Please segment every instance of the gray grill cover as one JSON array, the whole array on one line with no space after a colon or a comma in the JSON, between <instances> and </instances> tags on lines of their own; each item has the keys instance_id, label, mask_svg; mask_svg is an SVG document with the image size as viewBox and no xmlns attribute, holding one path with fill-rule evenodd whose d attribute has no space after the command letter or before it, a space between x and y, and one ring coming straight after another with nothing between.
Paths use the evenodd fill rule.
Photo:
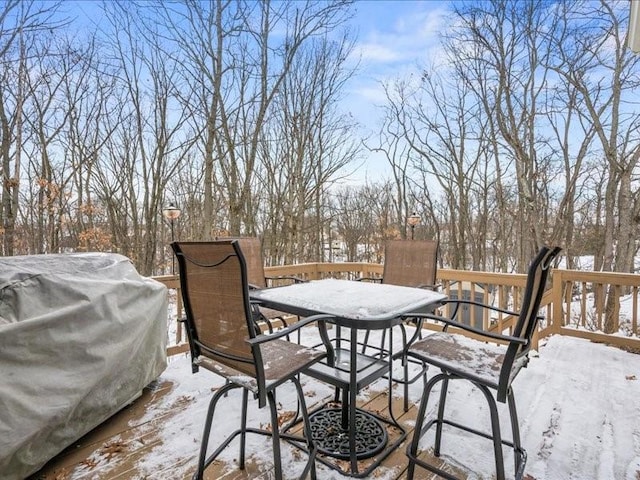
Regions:
<instances>
[{"instance_id":1,"label":"gray grill cover","mask_svg":"<svg viewBox=\"0 0 640 480\"><path fill-rule=\"evenodd\" d=\"M128 258L114 254L89 253L83 254L0 257L0 478L5 480L20 479L38 470L51 458L129 403L144 387L158 377L166 367L167 292L164 285L139 275Z\"/></svg>"}]
</instances>

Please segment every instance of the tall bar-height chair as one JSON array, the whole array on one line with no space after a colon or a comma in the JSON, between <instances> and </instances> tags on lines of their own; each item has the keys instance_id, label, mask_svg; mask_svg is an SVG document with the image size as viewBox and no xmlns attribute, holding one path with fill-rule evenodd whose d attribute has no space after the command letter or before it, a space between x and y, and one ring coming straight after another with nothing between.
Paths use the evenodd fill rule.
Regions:
<instances>
[{"instance_id":1,"label":"tall bar-height chair","mask_svg":"<svg viewBox=\"0 0 640 480\"><path fill-rule=\"evenodd\" d=\"M385 243L385 254L382 278L377 279L365 278L360 280L376 281L387 284L429 289L433 290L437 289L436 280L438 252L438 242L434 240L390 240ZM403 405L404 411L408 412L409 404L408 393L409 385L426 374L426 366L421 362L414 360L407 359L404 353L407 344L421 337L422 319L418 318L407 319L407 323L415 325L416 329L413 337L407 341L407 334L404 324L400 324L403 347L395 357L402 359L403 378L394 378L394 381L403 385L404 393ZM369 344L369 331L365 334L361 352L365 353L368 348L378 349L382 355L385 351L386 331L383 331L380 346ZM420 369L409 378L409 362L420 364Z\"/></svg>"},{"instance_id":2,"label":"tall bar-height chair","mask_svg":"<svg viewBox=\"0 0 640 480\"><path fill-rule=\"evenodd\" d=\"M247 432L272 436L275 479L282 479L280 437L292 439L306 446L310 455L300 478L309 474L315 479L315 459L317 450L313 443L305 401L298 375L325 357L326 351L306 347L281 339L289 334L315 321L322 330L325 320L332 317L324 315L309 317L291 326L267 335L259 335L255 328L249 299L246 264L238 240L208 242L175 242L171 244L179 263L181 284L192 363L192 370L195 374L201 366L224 378L227 383L212 396L206 418L195 479L201 480L205 469L236 436L240 435L239 467L245 469L245 441ZM229 435L214 452L207 456L208 445L216 405L231 389L242 388L242 404L240 416L240 428ZM275 388L289 380L294 383L305 428L305 438L280 433L275 397ZM259 409L269 404L271 419L271 429L247 428L247 413L249 392L257 398Z\"/></svg>"},{"instance_id":3,"label":"tall bar-height chair","mask_svg":"<svg viewBox=\"0 0 640 480\"><path fill-rule=\"evenodd\" d=\"M408 480L413 478L416 464L446 479L456 479L450 474L419 457L418 447L420 439L430 428L435 426L434 456L440 457L443 426L448 425L491 440L493 444L497 480L504 480L505 474L503 455L503 444L513 448L516 480L522 478L526 461L526 453L521 444L515 400L512 388L512 383L519 371L527 365L532 336L537 327L541 302L552 263L561 250L559 247L543 247L533 260L529 268L525 291L520 311L514 312L469 300L449 300L445 302L453 306L451 319L427 314L408 315L441 321L444 325L443 332L434 333L410 345L407 355L440 369L440 373L434 376L425 384L411 444L407 448L409 463L407 474ZM488 403L491 421L491 432L484 432L444 417L449 380L468 380L481 391ZM462 304L468 304L518 317L511 336L484 331L455 320ZM508 404L512 434L512 441L503 440L496 401ZM439 403L436 416L428 421L425 417L429 396L434 386L441 382ZM475 339L447 331L448 327L455 327L475 334Z\"/></svg>"},{"instance_id":4,"label":"tall bar-height chair","mask_svg":"<svg viewBox=\"0 0 640 480\"><path fill-rule=\"evenodd\" d=\"M247 268L247 277L249 289L263 289L269 287L269 281L277 280L276 278L266 276L265 272L261 241L258 237L233 237L238 241L244 256ZM260 331L267 330L271 333L279 326L288 327L287 317L288 315L279 311L252 304L252 313L256 327ZM285 280L296 283L303 281L296 277L286 276L288 277L277 277L278 280ZM233 238L221 238L221 240L228 240ZM300 331L298 331L298 343L300 343L299 339Z\"/></svg>"}]
</instances>

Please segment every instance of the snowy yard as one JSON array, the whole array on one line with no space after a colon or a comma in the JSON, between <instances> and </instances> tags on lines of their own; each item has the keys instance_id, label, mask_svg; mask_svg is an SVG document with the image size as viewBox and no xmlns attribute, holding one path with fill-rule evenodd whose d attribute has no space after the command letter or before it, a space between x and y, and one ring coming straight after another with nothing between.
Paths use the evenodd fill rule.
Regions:
<instances>
[{"instance_id":1,"label":"snowy yard","mask_svg":"<svg viewBox=\"0 0 640 480\"><path fill-rule=\"evenodd\" d=\"M563 480L570 479L637 480L640 476L640 390L640 355L584 340L558 336L553 336L542 342L539 355L534 352L528 368L524 369L514 383L523 441L528 454L525 476L528 480ZM140 462L139 470L151 474L170 464L183 464L185 474L194 465L201 434L201 428L212 389L222 384L222 380L206 370L192 376L188 359L184 354L174 358L160 379L174 383L174 389L146 412L145 417L150 421L181 402L186 406L162 433L164 439ZM494 469L491 445L486 441L455 430L445 430L443 454L447 461L468 471L470 478L491 479ZM465 382L454 382L447 406L449 414L488 428L488 412L481 394ZM214 439L237 427L239 392L235 391L219 404L214 423ZM268 439L251 435L248 439L248 451L253 461L270 466L272 455ZM332 388L303 376L303 386L310 406L332 395ZM282 456L286 476L293 479L302 467L302 460L286 447ZM278 389L278 399L285 410L294 408L294 390L286 385ZM251 408L249 422L266 424L268 420L268 411ZM223 453L222 458L233 471L237 449L232 446ZM326 479L348 478L319 465L319 478ZM374 474L377 479L394 478L394 470L381 467ZM363 396L386 388L386 381L378 381ZM418 400L421 388L419 384L411 386L410 395L413 402ZM504 426L508 427L507 409L503 408L500 415ZM312 330L305 328L303 341L312 341ZM102 462L96 457L97 466L91 473L100 475ZM421 444L427 449L431 444L426 435ZM508 468L512 463L510 454L506 459Z\"/></svg>"}]
</instances>

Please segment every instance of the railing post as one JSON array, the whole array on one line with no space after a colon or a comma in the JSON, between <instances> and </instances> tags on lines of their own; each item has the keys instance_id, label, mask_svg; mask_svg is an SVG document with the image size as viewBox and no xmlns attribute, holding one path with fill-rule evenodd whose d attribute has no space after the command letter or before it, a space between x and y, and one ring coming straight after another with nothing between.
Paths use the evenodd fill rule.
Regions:
<instances>
[{"instance_id":1,"label":"railing post","mask_svg":"<svg viewBox=\"0 0 640 480\"><path fill-rule=\"evenodd\" d=\"M555 334L560 334L563 321L563 297L562 293L564 278L563 280L562 270L556 269L551 273L552 287L552 306L551 331Z\"/></svg>"},{"instance_id":2,"label":"railing post","mask_svg":"<svg viewBox=\"0 0 640 480\"><path fill-rule=\"evenodd\" d=\"M183 334L183 323L178 321L182 315L183 304L182 306L182 297L180 284L178 282L178 286L176 288L176 297L177 301L176 303L177 307L176 314L177 321L176 334L176 344L182 343L183 337L182 332Z\"/></svg>"},{"instance_id":3,"label":"railing post","mask_svg":"<svg viewBox=\"0 0 640 480\"><path fill-rule=\"evenodd\" d=\"M313 263L314 267L312 273L312 279L314 280L318 280L322 277L320 275L319 264L317 263Z\"/></svg>"}]
</instances>

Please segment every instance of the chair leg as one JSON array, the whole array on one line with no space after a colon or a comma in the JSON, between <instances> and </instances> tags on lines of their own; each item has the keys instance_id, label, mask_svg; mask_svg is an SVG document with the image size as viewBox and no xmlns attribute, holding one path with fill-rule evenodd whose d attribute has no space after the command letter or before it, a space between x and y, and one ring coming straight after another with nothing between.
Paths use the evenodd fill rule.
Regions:
<instances>
[{"instance_id":1,"label":"chair leg","mask_svg":"<svg viewBox=\"0 0 640 480\"><path fill-rule=\"evenodd\" d=\"M194 480L202 480L205 468L208 463L214 459L212 458L208 460L206 456L215 407L220 398L224 396L229 390L240 387L237 384L227 383L224 386L217 390L210 401L205 422L205 423L198 463L198 467L193 477Z\"/></svg>"},{"instance_id":2,"label":"chair leg","mask_svg":"<svg viewBox=\"0 0 640 480\"><path fill-rule=\"evenodd\" d=\"M311 426L303 391L298 378L293 378L292 380L296 388L298 396L298 404L301 410L304 427L305 435L307 442L307 446L309 453L309 458L307 464L300 477L303 478L309 473L311 480L316 480L316 470L315 461L317 453L317 448L312 439Z\"/></svg>"},{"instance_id":3,"label":"chair leg","mask_svg":"<svg viewBox=\"0 0 640 480\"><path fill-rule=\"evenodd\" d=\"M521 479L524 473L524 467L526 460L526 454L522 448L519 430L519 426L515 400L512 390L509 388L507 396L512 432L514 457L515 475L515 479Z\"/></svg>"},{"instance_id":4,"label":"chair leg","mask_svg":"<svg viewBox=\"0 0 640 480\"><path fill-rule=\"evenodd\" d=\"M381 334L381 340L379 348L375 347L369 347L375 349L373 350L378 350L378 353L373 355L379 355L381 359L385 351L386 331L387 330L383 330ZM366 330L363 341L361 353L366 355L366 350L369 346L370 330Z\"/></svg>"},{"instance_id":5,"label":"chair leg","mask_svg":"<svg viewBox=\"0 0 640 480\"><path fill-rule=\"evenodd\" d=\"M440 451L442 435L442 430L444 419L444 412L448 388L449 378L443 373L444 377L442 383L438 408L436 428L435 442L434 447L434 455L438 458L440 455Z\"/></svg>"},{"instance_id":6,"label":"chair leg","mask_svg":"<svg viewBox=\"0 0 640 480\"><path fill-rule=\"evenodd\" d=\"M370 331L366 329L361 352L363 355L366 354L366 349L368 345L369 339L369 337Z\"/></svg>"},{"instance_id":7,"label":"chair leg","mask_svg":"<svg viewBox=\"0 0 640 480\"><path fill-rule=\"evenodd\" d=\"M406 453L409 458L409 461L407 473L407 480L413 480L417 457L419 442L423 432L425 417L429 396L432 389L436 384L446 378L445 374L440 373L431 378L428 382L425 382L419 409L416 419L413 436L411 443L408 445Z\"/></svg>"},{"instance_id":8,"label":"chair leg","mask_svg":"<svg viewBox=\"0 0 640 480\"><path fill-rule=\"evenodd\" d=\"M409 392L409 381L408 383L409 371L408 362L405 361L403 368L404 370L404 379L405 381L403 386L404 390L403 395L404 393L403 409L405 413L408 412L409 408L409 398L408 400Z\"/></svg>"},{"instance_id":9,"label":"chair leg","mask_svg":"<svg viewBox=\"0 0 640 480\"><path fill-rule=\"evenodd\" d=\"M406 451L409 461L407 473L407 479L412 480L415 473L415 465L420 466L446 479L455 479L457 478L423 460L417 458L418 447L420 437L435 424L436 428L434 451L434 456L440 457L442 430L444 423L483 437L493 442L496 471L495 480L505 480L505 471L503 449L503 444L513 447L516 480L522 480L526 458L526 452L522 449L515 400L511 388L507 393L507 398L513 437L512 442L502 440L502 436L498 411L496 400L489 387L472 382L485 396L490 411L491 429L491 434L469 427L453 421L443 419L449 380L459 378L454 375L440 373L425 383L412 441ZM425 424L425 416L428 399L432 389L436 383L442 381L437 416Z\"/></svg>"},{"instance_id":10,"label":"chair leg","mask_svg":"<svg viewBox=\"0 0 640 480\"><path fill-rule=\"evenodd\" d=\"M490 390L486 387L481 385L475 384L482 391L486 398L489 406L491 419L492 433L492 437L494 448L494 452L496 468L496 480L505 480L503 453L502 450L502 443L499 416L496 402Z\"/></svg>"},{"instance_id":11,"label":"chair leg","mask_svg":"<svg viewBox=\"0 0 640 480\"><path fill-rule=\"evenodd\" d=\"M239 467L242 471L245 467L246 438L247 411L248 399L248 390L243 388L243 395L241 413L241 425L240 444L240 448Z\"/></svg>"},{"instance_id":12,"label":"chair leg","mask_svg":"<svg viewBox=\"0 0 640 480\"><path fill-rule=\"evenodd\" d=\"M281 450L280 447L280 439L276 403L273 391L269 391L267 395L271 416L271 425L272 439L274 462L274 472L276 480L282 480Z\"/></svg>"},{"instance_id":13,"label":"chair leg","mask_svg":"<svg viewBox=\"0 0 640 480\"><path fill-rule=\"evenodd\" d=\"M392 348L393 342L393 329L389 329L390 345L387 353L391 356L391 362L399 359L401 364L403 379L396 378L392 379L396 382L402 384L403 390L403 409L405 413L409 411L409 385L412 384L422 377L423 381L423 386L426 381L426 373L427 367L425 363L421 361L420 366L421 371L412 378L409 378L410 375L409 368L410 363L417 363L415 359L411 361L408 358L406 354L407 345L408 345L418 338L418 332L414 333L408 341L407 332L404 323L399 325L402 337L402 350L397 354L393 354Z\"/></svg>"},{"instance_id":14,"label":"chair leg","mask_svg":"<svg viewBox=\"0 0 640 480\"><path fill-rule=\"evenodd\" d=\"M403 367L404 380L403 387L404 400L403 401L403 407L405 414L409 409L409 398L408 400L409 392L409 363L405 353L407 342L407 338L405 326L401 324L402 342L402 352L401 363Z\"/></svg>"},{"instance_id":15,"label":"chair leg","mask_svg":"<svg viewBox=\"0 0 640 480\"><path fill-rule=\"evenodd\" d=\"M379 353L381 360L384 354L385 348L386 334L387 330L385 329L383 329L381 335L380 347L379 352Z\"/></svg>"},{"instance_id":16,"label":"chair leg","mask_svg":"<svg viewBox=\"0 0 640 480\"><path fill-rule=\"evenodd\" d=\"M309 473L312 480L316 480L316 471L315 467L316 449L312 441L310 423L303 392L300 383L296 377L292 377L291 379L295 386L297 392L299 405L302 413L309 453L309 459L300 478L304 478ZM271 417L271 428L274 464L274 476L276 480L281 480L283 477L281 457L280 431L278 421L277 409L274 391L267 392L267 395Z\"/></svg>"}]
</instances>

